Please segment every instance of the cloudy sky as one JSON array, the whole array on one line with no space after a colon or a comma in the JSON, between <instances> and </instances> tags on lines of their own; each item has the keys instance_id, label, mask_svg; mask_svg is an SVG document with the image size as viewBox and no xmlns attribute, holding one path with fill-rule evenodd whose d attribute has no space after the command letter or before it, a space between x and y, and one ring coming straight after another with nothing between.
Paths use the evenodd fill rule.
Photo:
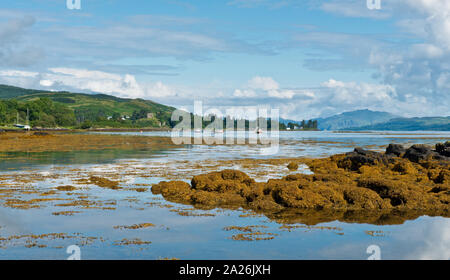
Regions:
<instances>
[{"instance_id":1,"label":"cloudy sky","mask_svg":"<svg viewBox=\"0 0 450 280\"><path fill-rule=\"evenodd\" d=\"M193 0L189 1L173 0L81 0L81 10L68 10L65 0L16 0L0 2L0 83L30 88L104 93L122 97L149 99L181 108L191 108L196 100L215 107L262 105L280 109L282 118L305 119L365 108L385 111L404 116L423 116L450 115L450 0L381 0L381 9L368 9L366 0Z\"/></svg>"}]
</instances>

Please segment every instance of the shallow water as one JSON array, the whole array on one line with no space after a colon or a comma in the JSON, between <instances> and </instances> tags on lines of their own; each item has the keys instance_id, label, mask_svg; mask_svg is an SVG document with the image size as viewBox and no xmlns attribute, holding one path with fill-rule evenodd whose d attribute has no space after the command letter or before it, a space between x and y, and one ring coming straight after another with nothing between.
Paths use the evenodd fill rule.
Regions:
<instances>
[{"instance_id":1,"label":"shallow water","mask_svg":"<svg viewBox=\"0 0 450 280\"><path fill-rule=\"evenodd\" d=\"M0 259L67 259L66 248L72 244L81 246L81 259L148 259L169 258L192 259L366 259L371 255L366 252L369 245L379 245L382 259L450 259L450 219L439 217L422 217L397 225L386 225L352 224L335 221L309 227L301 224L282 225L266 217L242 210L196 210L189 206L166 202L161 196L152 194L149 190L151 184L164 180L176 178L187 181L195 174L218 169L233 168L242 170L261 181L290 174L284 166L265 164L250 168L234 163L233 159L251 158L320 157L352 150L356 145L378 150L383 149L388 143L433 143L450 139L450 132L412 132L344 133L322 132L281 132L278 154L262 155L257 145L184 145L172 150L107 151L32 153L1 153L0 173ZM259 226L260 236L269 240L247 241L233 240L233 236L244 233L238 230L226 231L227 226ZM76 181L92 175L100 176L120 181L120 190L107 189ZM153 227L137 229L121 229L113 227L123 225L128 226L141 223L153 223ZM171 136L166 132L122 133L137 134L144 137ZM73 185L78 189L72 191L56 191L56 186ZM120 243L124 238L131 240L139 237L138 244L124 245ZM74 211L71 216L53 214L62 211ZM87 205L69 205L76 200L84 200ZM59 199L29 203L36 198ZM226 164L217 166L213 163L218 160L228 160ZM309 172L306 166L302 166L298 172ZM61 235L36 235L65 233Z\"/></svg>"}]
</instances>

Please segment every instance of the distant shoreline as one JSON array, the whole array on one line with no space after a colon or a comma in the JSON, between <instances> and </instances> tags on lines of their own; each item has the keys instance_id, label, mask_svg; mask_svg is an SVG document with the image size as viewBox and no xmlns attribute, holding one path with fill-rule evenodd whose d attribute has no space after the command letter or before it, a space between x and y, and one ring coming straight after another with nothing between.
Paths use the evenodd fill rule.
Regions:
<instances>
[{"instance_id":1,"label":"distant shoreline","mask_svg":"<svg viewBox=\"0 0 450 280\"><path fill-rule=\"evenodd\" d=\"M2 128L0 132L37 132L41 131L48 132L90 132L88 131L95 132L138 132L142 131L146 132L151 131L167 131L171 129L172 128L116 128L102 128L86 129L82 129L60 128L40 128L38 129L36 128L28 130L24 129Z\"/></svg>"},{"instance_id":2,"label":"distant shoreline","mask_svg":"<svg viewBox=\"0 0 450 280\"><path fill-rule=\"evenodd\" d=\"M80 131L85 132L137 132L144 131L142 132L159 131L170 131L173 129L169 127L164 128L156 127L154 128L95 128L83 129L61 128L33 128L29 130L17 128L0 128L0 132L22 132L35 131L35 132L39 131L60 132L76 132ZM321 131L320 129L315 129L291 130L281 129L277 131L286 131L290 132L303 131Z\"/></svg>"}]
</instances>

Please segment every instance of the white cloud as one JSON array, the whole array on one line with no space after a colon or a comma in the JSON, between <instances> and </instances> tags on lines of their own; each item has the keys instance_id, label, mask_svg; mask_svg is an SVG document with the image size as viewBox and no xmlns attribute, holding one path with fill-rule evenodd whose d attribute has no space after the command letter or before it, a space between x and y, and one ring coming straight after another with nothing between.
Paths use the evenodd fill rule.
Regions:
<instances>
[{"instance_id":1,"label":"white cloud","mask_svg":"<svg viewBox=\"0 0 450 280\"><path fill-rule=\"evenodd\" d=\"M278 83L272 77L266 77L256 76L248 81L245 89L235 89L233 95L234 97L245 98L260 98L269 97L283 99L292 99L296 95L296 91L281 89Z\"/></svg>"},{"instance_id":2,"label":"white cloud","mask_svg":"<svg viewBox=\"0 0 450 280\"><path fill-rule=\"evenodd\" d=\"M290 90L279 90L273 89L275 90L270 90L266 93L268 93L268 96L278 98L292 99L296 93L294 91Z\"/></svg>"},{"instance_id":3,"label":"white cloud","mask_svg":"<svg viewBox=\"0 0 450 280\"><path fill-rule=\"evenodd\" d=\"M233 94L233 96L238 97L246 97L250 98L257 97L257 95L255 91L250 89L246 89L240 90L242 89L236 89Z\"/></svg>"},{"instance_id":4,"label":"white cloud","mask_svg":"<svg viewBox=\"0 0 450 280\"><path fill-rule=\"evenodd\" d=\"M129 97L133 98L145 96L145 92L137 82L135 77L127 74L125 75L112 74L99 71L92 71L84 69L60 68L51 68L49 73L45 73L41 85L59 86L72 88L78 90L95 92L100 93L110 94L122 97Z\"/></svg>"},{"instance_id":5,"label":"white cloud","mask_svg":"<svg viewBox=\"0 0 450 280\"><path fill-rule=\"evenodd\" d=\"M364 99L354 97L360 101L359 106L364 106L366 98L377 102L378 98L387 99L391 98L395 105L386 104L386 110L392 110L406 116L416 115L420 116L449 115L450 100L448 96L450 71L450 19L450 1L444 0L402 0L382 1L382 9L378 12L363 7L365 1L345 0L322 3L320 8L325 11L347 17L361 17L382 19L390 17L398 29L386 34L367 35L344 34L319 32L302 34L294 39L305 46L318 47L328 50L348 61L358 61L359 64L376 71L374 75L382 85L388 85L394 89L396 94L394 99L389 88L376 88L376 94L367 92L368 88L362 83L354 85L348 84L344 87L334 87L334 90L340 93L338 98L332 98L336 101L350 100L353 95L351 91L361 92ZM322 68L328 69L326 63ZM327 40L333 42L327 45Z\"/></svg>"},{"instance_id":6,"label":"white cloud","mask_svg":"<svg viewBox=\"0 0 450 280\"><path fill-rule=\"evenodd\" d=\"M50 90L72 90L86 92L102 93L127 98L160 98L175 95L175 91L170 87L160 81L153 83L138 83L135 77L129 74L121 75L98 71L94 71L85 69L63 68L51 68L46 72L41 73L13 70L6 70L0 71L0 82L32 88L44 88Z\"/></svg>"},{"instance_id":7,"label":"white cloud","mask_svg":"<svg viewBox=\"0 0 450 280\"><path fill-rule=\"evenodd\" d=\"M273 78L269 77L263 77L257 76L248 81L248 86L253 89L260 89L266 91L279 89L279 85Z\"/></svg>"},{"instance_id":8,"label":"white cloud","mask_svg":"<svg viewBox=\"0 0 450 280\"><path fill-rule=\"evenodd\" d=\"M338 81L331 79L321 84L323 87L320 93L319 104L344 111L367 108L380 111L385 111L408 117L419 116L429 116L430 112L434 115L444 115L448 114L448 107L446 107L447 100L436 104L435 99L415 94L408 93L399 95L395 87L387 84L362 83Z\"/></svg>"},{"instance_id":9,"label":"white cloud","mask_svg":"<svg viewBox=\"0 0 450 280\"><path fill-rule=\"evenodd\" d=\"M424 260L450 260L450 222L447 218L446 220L440 220L434 223L429 227L426 228L423 238L425 245L415 252L412 258Z\"/></svg>"},{"instance_id":10,"label":"white cloud","mask_svg":"<svg viewBox=\"0 0 450 280\"><path fill-rule=\"evenodd\" d=\"M434 45L430 44L415 44L411 46L412 57L416 59L422 58L427 59L436 59L442 57L444 54L444 50Z\"/></svg>"},{"instance_id":11,"label":"white cloud","mask_svg":"<svg viewBox=\"0 0 450 280\"><path fill-rule=\"evenodd\" d=\"M16 70L4 70L0 71L0 76L11 77L35 77L39 75L39 73L35 72L24 71Z\"/></svg>"},{"instance_id":12,"label":"white cloud","mask_svg":"<svg viewBox=\"0 0 450 280\"><path fill-rule=\"evenodd\" d=\"M389 85L375 84L364 83L348 82L347 83L331 79L321 84L325 87L334 91L334 95L330 101L342 103L353 104L358 103L362 105L368 104L373 104L373 102L377 102L390 103L397 96L395 88Z\"/></svg>"},{"instance_id":13,"label":"white cloud","mask_svg":"<svg viewBox=\"0 0 450 280\"><path fill-rule=\"evenodd\" d=\"M40 80L39 83L41 86L46 87L50 87L54 85L54 82L50 80Z\"/></svg>"},{"instance_id":14,"label":"white cloud","mask_svg":"<svg viewBox=\"0 0 450 280\"><path fill-rule=\"evenodd\" d=\"M150 97L167 97L174 96L176 95L175 90L159 81L155 83L154 84L147 87L147 96Z\"/></svg>"}]
</instances>

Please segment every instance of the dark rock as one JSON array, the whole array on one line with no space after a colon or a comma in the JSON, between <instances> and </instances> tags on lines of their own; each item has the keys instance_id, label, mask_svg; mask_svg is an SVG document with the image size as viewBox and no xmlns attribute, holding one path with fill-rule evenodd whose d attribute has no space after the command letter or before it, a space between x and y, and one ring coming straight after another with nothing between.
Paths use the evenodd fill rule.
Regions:
<instances>
[{"instance_id":1,"label":"dark rock","mask_svg":"<svg viewBox=\"0 0 450 280\"><path fill-rule=\"evenodd\" d=\"M441 156L450 157L450 141L445 142L447 143L440 143L436 144L435 148L437 153L439 153Z\"/></svg>"},{"instance_id":2,"label":"dark rock","mask_svg":"<svg viewBox=\"0 0 450 280\"><path fill-rule=\"evenodd\" d=\"M406 151L403 157L408 159L413 162L419 162L419 161L428 159L434 155L436 154L431 150L431 148L425 145L414 145L409 148Z\"/></svg>"},{"instance_id":3,"label":"dark rock","mask_svg":"<svg viewBox=\"0 0 450 280\"><path fill-rule=\"evenodd\" d=\"M376 152L363 149L364 148L356 147L353 152L347 153L346 156L345 160L350 160L352 164L351 168L352 170L356 170L363 165L375 165L379 163L386 164L388 163L389 159L389 157L381 153Z\"/></svg>"},{"instance_id":4,"label":"dark rock","mask_svg":"<svg viewBox=\"0 0 450 280\"><path fill-rule=\"evenodd\" d=\"M406 149L401 145L397 144L389 144L389 145L386 150L386 154L389 155L401 156L405 153Z\"/></svg>"}]
</instances>

